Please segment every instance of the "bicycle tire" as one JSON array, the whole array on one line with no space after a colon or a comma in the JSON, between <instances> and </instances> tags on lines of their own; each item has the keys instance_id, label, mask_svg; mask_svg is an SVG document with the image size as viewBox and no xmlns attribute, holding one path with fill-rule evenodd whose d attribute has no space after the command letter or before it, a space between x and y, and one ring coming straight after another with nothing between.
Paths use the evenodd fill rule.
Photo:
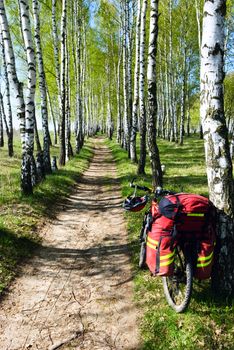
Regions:
<instances>
[{"instance_id":1,"label":"bicycle tire","mask_svg":"<svg viewBox=\"0 0 234 350\"><path fill-rule=\"evenodd\" d=\"M162 277L163 287L165 296L168 303L177 313L181 313L185 311L189 305L192 293L193 277L193 273L192 260L188 254L184 254L182 250L176 248L175 259L174 264L175 264L173 276Z\"/></svg>"},{"instance_id":2,"label":"bicycle tire","mask_svg":"<svg viewBox=\"0 0 234 350\"><path fill-rule=\"evenodd\" d=\"M139 263L138 265L140 269L144 269L146 266L146 242L144 241L142 242L141 243L140 248L139 259Z\"/></svg>"}]
</instances>

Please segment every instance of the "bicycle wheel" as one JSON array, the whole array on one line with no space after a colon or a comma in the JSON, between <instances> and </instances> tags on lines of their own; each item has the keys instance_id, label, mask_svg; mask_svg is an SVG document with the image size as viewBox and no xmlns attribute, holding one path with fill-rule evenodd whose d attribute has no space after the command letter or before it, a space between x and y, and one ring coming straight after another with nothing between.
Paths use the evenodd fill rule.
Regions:
<instances>
[{"instance_id":1,"label":"bicycle wheel","mask_svg":"<svg viewBox=\"0 0 234 350\"><path fill-rule=\"evenodd\" d=\"M143 269L144 268L146 267L146 242L144 241L142 242L141 243L139 257L139 268Z\"/></svg>"},{"instance_id":2,"label":"bicycle wheel","mask_svg":"<svg viewBox=\"0 0 234 350\"><path fill-rule=\"evenodd\" d=\"M191 297L192 292L193 276L192 261L188 254L184 255L183 251L177 246L175 256L174 267L174 271L173 276L163 277L163 284L164 292L167 301L170 306L178 313L185 311L189 304Z\"/></svg>"}]
</instances>

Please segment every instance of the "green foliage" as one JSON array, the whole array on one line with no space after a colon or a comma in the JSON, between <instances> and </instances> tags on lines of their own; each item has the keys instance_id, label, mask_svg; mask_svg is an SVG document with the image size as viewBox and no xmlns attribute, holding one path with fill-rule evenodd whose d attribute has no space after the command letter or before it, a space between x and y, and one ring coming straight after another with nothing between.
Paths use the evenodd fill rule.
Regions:
<instances>
[{"instance_id":1,"label":"green foliage","mask_svg":"<svg viewBox=\"0 0 234 350\"><path fill-rule=\"evenodd\" d=\"M224 82L225 96L224 94L225 110L225 115L228 122L229 125L230 121L232 121L233 123L234 119L234 103L233 105L234 97L234 73L231 73L227 75Z\"/></svg>"},{"instance_id":2,"label":"green foliage","mask_svg":"<svg viewBox=\"0 0 234 350\"><path fill-rule=\"evenodd\" d=\"M132 254L132 259L134 266L135 297L138 305L143 312L140 320L142 340L141 350L151 350L198 349L211 350L215 349L224 350L233 349L234 325L234 305L225 301L217 299L211 293L209 281L195 282L191 303L187 312L183 314L176 314L167 304L163 292L161 279L151 277L148 270L140 271L138 265L139 244L138 239L142 219L144 212L138 213L126 213L129 237L129 244ZM166 166L166 174L164 178L164 187L172 190L198 193L204 195L208 194L204 160L203 142L195 135L190 138L186 138L184 146L180 147L166 141L157 140L162 161ZM108 142L111 148L118 167L118 174L122 187L123 198L133 192L128 183L136 173L136 166L129 162L126 152L113 142ZM137 179L138 183L149 185L151 180L149 164L147 164L146 177Z\"/></svg>"},{"instance_id":3,"label":"green foliage","mask_svg":"<svg viewBox=\"0 0 234 350\"><path fill-rule=\"evenodd\" d=\"M34 189L34 195L29 197L22 196L20 189L20 141L15 146L16 154L13 159L8 159L6 148L0 150L0 166L2 170L0 186L0 283L0 292L6 287L11 279L17 272L16 266L19 260L30 256L33 250L40 243L39 228L48 217L52 218L56 213L56 205L64 199L71 192L76 181L80 175L87 167L92 154L90 142L87 142L79 155L75 156L66 166L52 174L47 176L45 180ZM58 155L59 151L57 147L53 147L51 154Z\"/></svg>"}]
</instances>

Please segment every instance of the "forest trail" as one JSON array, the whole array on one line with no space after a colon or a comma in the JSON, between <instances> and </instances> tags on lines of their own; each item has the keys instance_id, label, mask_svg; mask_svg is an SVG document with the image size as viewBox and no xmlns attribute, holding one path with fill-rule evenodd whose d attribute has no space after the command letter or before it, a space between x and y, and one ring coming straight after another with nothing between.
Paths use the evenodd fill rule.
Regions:
<instances>
[{"instance_id":1,"label":"forest trail","mask_svg":"<svg viewBox=\"0 0 234 350\"><path fill-rule=\"evenodd\" d=\"M104 143L102 139L95 139L94 157L89 168L80 179L73 194L63 203L55 221L47 225L43 237L43 245L23 269L21 274L12 285L9 292L0 303L0 350L9 350L37 349L44 350L66 349L103 350L134 350L139 349L139 336L137 326L137 316L138 312L133 302L133 286L127 241L126 229L122 209L120 205L122 201L114 163L111 153Z\"/></svg>"}]
</instances>

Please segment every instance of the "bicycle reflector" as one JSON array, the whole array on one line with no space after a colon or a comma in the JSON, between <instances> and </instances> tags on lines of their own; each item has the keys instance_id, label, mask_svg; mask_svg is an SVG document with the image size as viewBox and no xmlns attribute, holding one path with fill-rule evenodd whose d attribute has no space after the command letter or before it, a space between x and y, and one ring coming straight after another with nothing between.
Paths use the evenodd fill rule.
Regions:
<instances>
[{"instance_id":1,"label":"bicycle reflector","mask_svg":"<svg viewBox=\"0 0 234 350\"><path fill-rule=\"evenodd\" d=\"M145 206L148 201L148 197L146 195L142 197L131 196L127 197L123 203L123 207L124 209L129 211L136 212L141 211Z\"/></svg>"}]
</instances>

